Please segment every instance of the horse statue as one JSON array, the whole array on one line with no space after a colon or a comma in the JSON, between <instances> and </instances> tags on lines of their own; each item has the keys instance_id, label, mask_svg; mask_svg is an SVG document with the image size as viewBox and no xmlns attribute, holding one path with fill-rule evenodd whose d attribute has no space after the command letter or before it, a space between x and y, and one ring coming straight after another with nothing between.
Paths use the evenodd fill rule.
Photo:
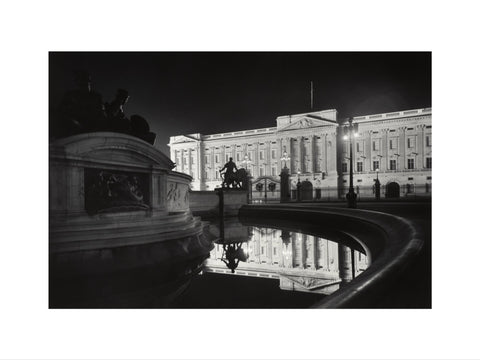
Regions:
<instances>
[{"instance_id":1,"label":"horse statue","mask_svg":"<svg viewBox=\"0 0 480 360\"><path fill-rule=\"evenodd\" d=\"M222 188L230 188L230 186L233 188L247 189L247 184L248 178L246 170L243 168L239 168L236 172L221 174L223 180L222 184Z\"/></svg>"}]
</instances>

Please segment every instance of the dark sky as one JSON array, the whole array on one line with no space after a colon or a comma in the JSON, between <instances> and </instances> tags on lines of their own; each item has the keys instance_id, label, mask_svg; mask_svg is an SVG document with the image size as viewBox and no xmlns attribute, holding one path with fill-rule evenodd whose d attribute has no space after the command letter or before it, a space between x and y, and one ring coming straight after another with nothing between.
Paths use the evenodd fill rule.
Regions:
<instances>
[{"instance_id":1,"label":"dark sky","mask_svg":"<svg viewBox=\"0 0 480 360\"><path fill-rule=\"evenodd\" d=\"M337 108L340 117L345 117L425 107L431 107L431 52L361 52L353 53L315 52L251 53L247 52L177 53L91 52L71 53L49 53L49 82L50 109L55 109L66 91L74 88L72 71L76 69L86 70L91 74L94 90L100 93L105 101L112 101L118 88L129 90L130 98L125 108L126 115L139 114L148 120L152 131L157 133L156 147L168 154L168 136L199 132L204 134L276 126L275 120L277 116L310 111L310 81L314 81L314 110Z\"/></svg>"}]
</instances>

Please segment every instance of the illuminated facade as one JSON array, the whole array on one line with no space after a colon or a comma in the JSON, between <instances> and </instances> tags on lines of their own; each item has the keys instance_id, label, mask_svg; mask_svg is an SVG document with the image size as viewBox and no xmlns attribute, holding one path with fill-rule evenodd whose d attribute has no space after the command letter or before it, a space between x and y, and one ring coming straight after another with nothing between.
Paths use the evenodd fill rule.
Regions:
<instances>
[{"instance_id":1,"label":"illuminated facade","mask_svg":"<svg viewBox=\"0 0 480 360\"><path fill-rule=\"evenodd\" d=\"M326 110L309 113L281 116L276 119L276 127L240 131L209 135L193 134L170 137L170 157L177 165L176 170L191 175L193 179L192 190L212 190L222 184L219 171L231 156L239 167L245 167L251 173L253 184L267 178L278 182L281 169L285 166L291 171L291 184L295 185L298 181L310 184L311 199L319 199L343 197L348 190L349 153L348 142L344 141L342 128L347 119L337 120L337 110ZM353 118L353 122L358 124L358 136L354 140L353 154L354 166L354 185L359 197L374 197L372 186L377 175L382 187L382 197L405 197L416 195L431 195L432 140L431 108L361 116ZM265 187L259 186L253 190L259 198Z\"/></svg>"}]
</instances>

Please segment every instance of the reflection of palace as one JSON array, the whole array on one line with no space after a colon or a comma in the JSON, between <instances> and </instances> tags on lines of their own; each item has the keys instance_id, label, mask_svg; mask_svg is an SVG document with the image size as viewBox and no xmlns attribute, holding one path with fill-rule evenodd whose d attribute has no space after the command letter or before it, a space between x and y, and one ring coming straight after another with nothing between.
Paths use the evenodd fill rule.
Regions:
<instances>
[{"instance_id":1,"label":"reflection of palace","mask_svg":"<svg viewBox=\"0 0 480 360\"><path fill-rule=\"evenodd\" d=\"M272 177L266 186L273 193L273 184L278 181L281 169L285 165L290 169L293 182L304 181L310 190L310 197L319 198L343 196L348 190L349 154L347 144L342 138L342 127L347 120L337 120L337 110L327 110L309 113L283 116L278 117L276 127L231 132L211 135L193 134L170 137L170 157L177 165L176 171L187 173L193 177L192 189L197 190L212 190L222 184L218 171L231 156L239 167L247 167L253 177L254 197L265 190L265 184L259 178ZM377 174L382 185L382 196L397 197L417 194L431 195L431 146L432 142L431 109L416 109L389 113L353 117L353 123L359 124L359 137L355 139L353 150L354 166L354 185L360 197L374 197L372 186ZM282 160L286 154L288 160Z\"/></svg>"},{"instance_id":2,"label":"reflection of palace","mask_svg":"<svg viewBox=\"0 0 480 360\"><path fill-rule=\"evenodd\" d=\"M211 252L204 271L235 275L280 279L280 285L281 289L322 293L328 294L338 289L341 282L348 282L366 269L368 265L366 256L345 246L323 238L282 230L253 227L249 241L244 243L243 247L248 257L247 262L240 262L234 274L229 270L221 260L223 255L223 246L217 243Z\"/></svg>"}]
</instances>

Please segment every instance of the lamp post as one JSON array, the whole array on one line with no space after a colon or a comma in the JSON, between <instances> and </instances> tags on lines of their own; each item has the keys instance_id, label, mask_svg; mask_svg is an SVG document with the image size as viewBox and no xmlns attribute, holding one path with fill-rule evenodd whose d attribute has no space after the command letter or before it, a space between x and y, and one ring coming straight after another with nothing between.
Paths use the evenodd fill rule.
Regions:
<instances>
[{"instance_id":1,"label":"lamp post","mask_svg":"<svg viewBox=\"0 0 480 360\"><path fill-rule=\"evenodd\" d=\"M353 124L353 118L348 118L348 125L344 125L343 130L344 134L343 138L345 141L349 140L350 144L350 173L349 191L346 196L349 208L356 208L356 198L357 196L354 191L353 182L353 148L354 138L358 136L358 124Z\"/></svg>"},{"instance_id":2,"label":"lamp post","mask_svg":"<svg viewBox=\"0 0 480 360\"><path fill-rule=\"evenodd\" d=\"M283 202L288 202L290 199L290 189L289 170L287 167L287 162L291 159L285 149L283 153L283 157L280 160L284 162L284 166L281 171L280 176L281 181L280 186L280 200L283 204Z\"/></svg>"}]
</instances>

